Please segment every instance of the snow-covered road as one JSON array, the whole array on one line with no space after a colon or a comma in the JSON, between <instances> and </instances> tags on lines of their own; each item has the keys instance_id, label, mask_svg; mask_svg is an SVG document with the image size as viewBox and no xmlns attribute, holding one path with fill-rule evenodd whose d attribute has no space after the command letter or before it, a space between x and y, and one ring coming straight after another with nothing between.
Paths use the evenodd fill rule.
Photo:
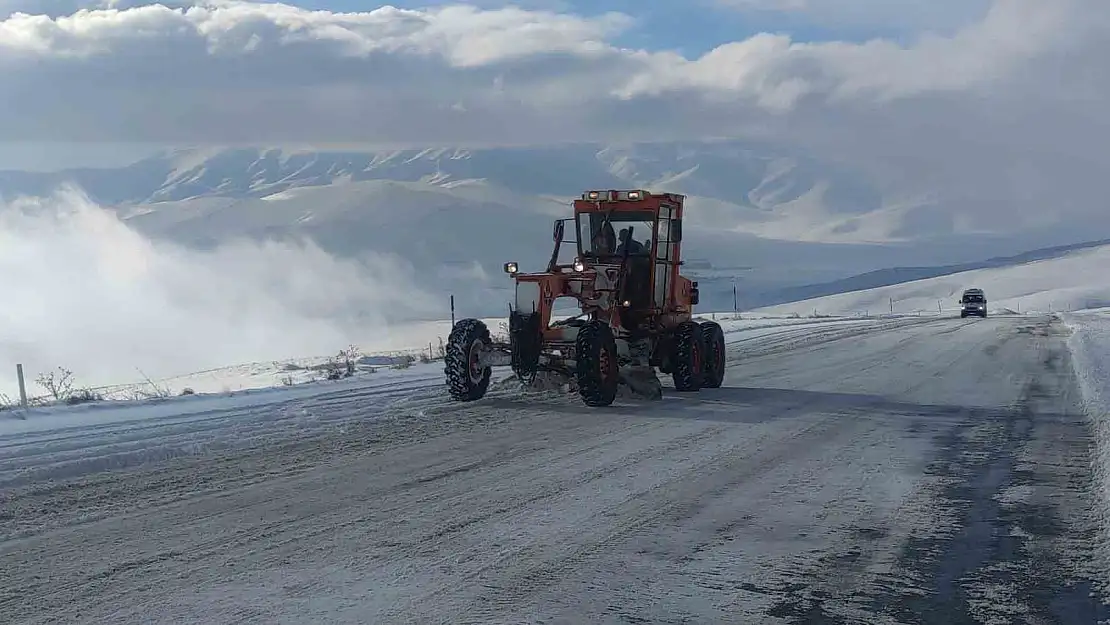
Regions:
<instances>
[{"instance_id":1,"label":"snow-covered road","mask_svg":"<svg viewBox=\"0 0 1110 625\"><path fill-rule=\"evenodd\" d=\"M1093 556L1098 533L1092 500L1091 445L1061 323L1050 318L994 317L983 320L920 318L809 323L729 333L734 358L723 389L597 410L550 394L527 397L503 387L475 405L449 404L435 366L330 385L241 395L236 406L201 398L137 407L99 423L91 410L3 424L0 434L0 622L5 623L696 623L1091 623L1110 616L1090 588L1107 573Z\"/></svg>"}]
</instances>

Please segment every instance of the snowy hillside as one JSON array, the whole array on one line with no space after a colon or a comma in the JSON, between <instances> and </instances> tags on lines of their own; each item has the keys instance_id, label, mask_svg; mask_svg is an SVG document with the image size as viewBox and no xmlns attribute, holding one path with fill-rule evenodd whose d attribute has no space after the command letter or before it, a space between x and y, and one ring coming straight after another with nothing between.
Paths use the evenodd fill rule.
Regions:
<instances>
[{"instance_id":1,"label":"snowy hillside","mask_svg":"<svg viewBox=\"0 0 1110 625\"><path fill-rule=\"evenodd\" d=\"M61 184L72 183L127 225L147 237L206 251L243 240L312 240L327 254L340 258L384 258L393 283L444 301L452 292L469 314L497 315L505 308L510 284L499 270L507 259L529 268L541 268L551 252L550 221L570 214L569 199L586 188L639 187L689 194L685 248L688 275L701 281L704 308L732 309L734 287L740 308L752 308L876 283L882 276L860 274L910 265L936 268L1094 238L1098 229L1070 222L1065 228L1024 231L1010 219L994 225L1015 230L997 235L943 227L945 211L957 209L882 194L853 172L762 146L728 141L624 146L577 145L536 148L455 149L334 152L251 149L182 150L147 159L124 168L53 173L0 172L0 199L26 195L51 195ZM23 242L33 235L13 232Z\"/></svg>"},{"instance_id":2,"label":"snowy hillside","mask_svg":"<svg viewBox=\"0 0 1110 625\"><path fill-rule=\"evenodd\" d=\"M1060 257L1082 250L1109 245L1110 240L1094 241L1032 250L1015 255L990 258L969 263L924 267L892 267L869 272L829 282L788 287L772 292L760 293L759 298L767 302L759 306L770 306L855 291L861 291L977 270L1007 267Z\"/></svg>"},{"instance_id":3,"label":"snowy hillside","mask_svg":"<svg viewBox=\"0 0 1110 625\"><path fill-rule=\"evenodd\" d=\"M188 149L157 155L124 168L73 170L55 173L0 171L0 197L50 194L60 183L73 183L86 191L95 202L110 206L128 206L140 211L154 203L220 198L224 201L261 198L292 189L388 180L448 188L464 185L484 185L520 196L569 198L589 188L645 188L683 193L691 197L691 219L723 233L754 235L773 240L850 243L930 242L935 256L927 262L942 263L943 254L960 256L946 260L958 262L1091 238L1089 229L1060 216L1039 213L1035 229L1013 218L1002 220L957 200L880 188L866 176L838 165L752 142L719 141L623 145L584 144L474 149L451 148L363 151L337 151L266 148ZM963 251L973 241L990 249ZM1006 242L993 239L1003 235L1013 240Z\"/></svg>"},{"instance_id":4,"label":"snowy hillside","mask_svg":"<svg viewBox=\"0 0 1110 625\"><path fill-rule=\"evenodd\" d=\"M1110 262L1110 244L1086 249L1081 249L1053 258L1009 266L980 269L871 289L844 293L758 309L758 313L779 315L790 314L811 315L815 310L820 314L837 315L882 314L890 312L891 302L895 313L937 312L939 307L951 312L958 311L957 301L964 288L977 287L985 290L991 311L1048 312L1105 307L1110 301L1110 275L1104 269Z\"/></svg>"},{"instance_id":5,"label":"snowy hillside","mask_svg":"<svg viewBox=\"0 0 1110 625\"><path fill-rule=\"evenodd\" d=\"M813 241L826 228L827 216L881 205L882 198L857 177L827 165L748 144L717 142L626 146L584 145L527 148L404 150L369 152L334 152L257 149L182 150L153 157L123 168L52 173L0 172L0 198L51 195L61 184L72 184L144 235L207 250L240 239L311 239L326 252L344 258L368 255L394 257L420 288L439 293L455 291L472 305L489 304L479 314L499 313L506 297L497 294L507 286L499 269L506 259L541 268L551 251L550 220L569 215L569 200L585 189L643 187L689 194L687 254L714 269L720 285L710 279L703 290L707 306L731 307L733 277L743 276L745 302L758 302L759 292L787 286L829 281L900 263L936 263L954 253L958 260L978 260L980 252L960 252L967 246L840 244Z\"/></svg>"},{"instance_id":6,"label":"snowy hillside","mask_svg":"<svg viewBox=\"0 0 1110 625\"><path fill-rule=\"evenodd\" d=\"M513 259L529 269L543 268L552 250L551 221L570 215L569 198L528 194L476 180L438 183L374 180L321 186L299 187L256 198L207 197L126 207L118 211L128 224L146 235L206 248L237 238L310 238L325 250L340 257L353 257L368 253L395 256L411 267L420 287L435 292L453 292L473 306L488 301L494 308L484 308L476 314L496 314L503 308L509 284L501 273L502 263ZM783 289L824 283L907 262L982 261L990 246L968 246L960 243L907 245L844 244L773 239L720 227L727 217L704 209L695 197L688 211L686 234L687 274L702 282L703 303L711 309L732 309L732 285L737 285L740 306L749 307L799 299Z\"/></svg>"},{"instance_id":7,"label":"snowy hillside","mask_svg":"<svg viewBox=\"0 0 1110 625\"><path fill-rule=\"evenodd\" d=\"M420 181L448 185L470 180L482 180L527 195L573 195L587 187L616 188L643 186L677 189L690 195L726 200L735 205L769 213L818 189L831 206L877 208L883 198L862 180L832 166L759 147L733 142L678 144L641 144L633 146L577 145L546 147L470 149L448 148L352 152L258 148L176 150L141 161L125 168L106 170L76 170L57 173L0 172L0 194L45 193L62 181L72 181L85 188L96 201L108 204L136 204L213 196L241 198L260 197L290 188L372 180Z\"/></svg>"},{"instance_id":8,"label":"snowy hillside","mask_svg":"<svg viewBox=\"0 0 1110 625\"><path fill-rule=\"evenodd\" d=\"M454 293L472 305L489 304L475 314L499 314L506 300L504 291L509 285L500 268L508 259L517 261L527 268L543 268L552 250L551 220L571 215L568 198L524 194L487 182L432 183L374 180L288 189L257 198L211 197L115 207L114 217L149 238L182 244L195 249L210 249L240 240L310 239L335 257L387 256L395 260L413 285L433 293ZM685 250L691 262L689 274L704 279L703 300L708 307L731 309L734 276L743 278L742 303L761 303L760 294L787 286L825 282L904 262L935 262L947 257L944 250L934 245L910 246L834 244L776 240L721 228L694 203L688 213ZM44 204L71 204L82 200L63 195ZM962 253L976 254L975 247Z\"/></svg>"}]
</instances>

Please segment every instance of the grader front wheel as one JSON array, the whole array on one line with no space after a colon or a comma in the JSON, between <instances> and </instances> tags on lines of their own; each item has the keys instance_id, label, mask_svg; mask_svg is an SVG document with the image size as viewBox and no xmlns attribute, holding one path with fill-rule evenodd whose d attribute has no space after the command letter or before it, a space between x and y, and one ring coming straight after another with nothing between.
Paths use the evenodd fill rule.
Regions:
<instances>
[{"instance_id":1,"label":"grader front wheel","mask_svg":"<svg viewBox=\"0 0 1110 625\"><path fill-rule=\"evenodd\" d=\"M456 324L449 335L444 360L446 380L450 396L457 401L474 401L484 397L490 384L492 368L481 361L481 354L490 347L492 340L488 328L482 321L475 319L463 319Z\"/></svg>"},{"instance_id":2,"label":"grader front wheel","mask_svg":"<svg viewBox=\"0 0 1110 625\"><path fill-rule=\"evenodd\" d=\"M579 331L576 343L576 375L579 394L586 405L593 407L603 407L611 405L615 400L618 391L619 377L618 358L614 336L610 327L605 323L598 321L591 321L583 326Z\"/></svg>"}]
</instances>

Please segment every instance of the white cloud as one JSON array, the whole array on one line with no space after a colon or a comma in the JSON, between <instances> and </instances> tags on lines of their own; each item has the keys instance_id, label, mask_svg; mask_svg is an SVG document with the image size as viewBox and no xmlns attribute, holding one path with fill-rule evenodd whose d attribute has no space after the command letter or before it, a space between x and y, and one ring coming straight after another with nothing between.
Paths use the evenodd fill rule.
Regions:
<instances>
[{"instance_id":1,"label":"white cloud","mask_svg":"<svg viewBox=\"0 0 1110 625\"><path fill-rule=\"evenodd\" d=\"M930 35L906 46L887 41L801 43L770 33L723 45L695 60L664 51L622 49L613 41L637 22L618 13L592 17L512 8L484 10L458 5L417 11L392 8L345 14L227 0L178 9L161 6L82 12L60 18L16 16L0 22L0 137L12 140L83 140L244 143L350 143L430 144L546 142L579 139L660 139L712 135L753 135L788 143L868 169L890 186L958 195L970 205L985 197L1001 211L1009 203L1087 205L1102 192L1096 180L1084 176L1110 164L1101 147L1110 137L1102 116L1110 89L1109 73L1099 59L1110 58L1110 6L1101 0L996 0L984 18L948 35Z\"/></svg>"},{"instance_id":2,"label":"white cloud","mask_svg":"<svg viewBox=\"0 0 1110 625\"><path fill-rule=\"evenodd\" d=\"M400 9L388 6L362 13L336 13L308 10L290 5L229 0L208 2L181 9L158 4L122 9L83 10L68 16L12 15L0 27L0 48L14 57L48 59L73 58L85 60L118 59L137 50L133 46L165 42L171 45L202 44L209 58L240 57L256 61L258 54L281 48L310 53L299 46L316 46L335 60L347 58L366 59L378 53L437 58L456 68L470 68L542 54L567 53L587 56L607 49L602 40L630 23L628 17L613 13L589 20L545 11L528 11L511 7L497 10L482 10L461 4L422 11Z\"/></svg>"},{"instance_id":3,"label":"white cloud","mask_svg":"<svg viewBox=\"0 0 1110 625\"><path fill-rule=\"evenodd\" d=\"M762 35L721 46L693 61L673 53L617 49L608 41L634 22L619 13L590 18L550 12L449 6L420 11L385 7L368 12L340 14L281 5L227 0L178 9L157 5L118 10L83 11L66 17L17 15L0 22L0 79L12 95L1 108L0 133L12 139L217 140L345 139L434 141L444 128L464 122L494 122L516 132L546 117L563 137L568 116L589 117L582 105L604 106L625 99L674 93L687 100L701 96L751 103L770 111L791 110L803 97L883 99L956 90L979 91L1019 76L1028 63L1064 44L1094 0L1000 0L984 20L950 37L928 37L909 49L882 40L863 43L794 43L784 36ZM481 124L470 140L490 136Z\"/></svg>"},{"instance_id":4,"label":"white cloud","mask_svg":"<svg viewBox=\"0 0 1110 625\"><path fill-rule=\"evenodd\" d=\"M596 74L587 66L611 61L615 52L603 40L631 21L617 14L590 19L516 9L482 11L466 6L448 6L421 12L387 7L364 13L336 14L277 4L217 2L182 10L156 5L124 10L86 11L63 17L16 15L0 23L0 81L9 95L0 105L0 135L11 140L139 140L198 141L225 140L436 140L461 122L480 121L490 130L503 122L506 109L528 114L528 104L547 101L558 78ZM575 101L588 93L573 88L561 91ZM513 87L500 91L491 88L497 78Z\"/></svg>"},{"instance_id":5,"label":"white cloud","mask_svg":"<svg viewBox=\"0 0 1110 625\"><path fill-rule=\"evenodd\" d=\"M110 383L137 379L136 366L151 376L172 375L235 363L333 353L353 343L372 348L368 340L386 335L391 315L425 314L443 305L412 287L412 270L393 258L374 256L363 262L335 260L313 245L238 243L202 253L146 239L124 225L113 213L95 206L79 193L67 190L52 198L18 200L0 205L0 271L4 275L5 318L0 327L0 361L9 366L22 362L32 380L37 373L65 365L85 384Z\"/></svg>"},{"instance_id":6,"label":"white cloud","mask_svg":"<svg viewBox=\"0 0 1110 625\"><path fill-rule=\"evenodd\" d=\"M889 41L875 40L860 44L839 42L794 43L785 35L758 35L745 41L725 44L692 62L676 55L654 55L652 67L626 86L623 97L677 90L693 90L751 96L767 109L791 109L801 97L812 94L840 99L862 95L879 100L948 91L980 92L1018 75L1030 62L1058 48L1070 38L1075 3L1066 1L1047 3L1030 0L1011 0L997 4L982 21L950 37L924 36L913 48L902 47Z\"/></svg>"}]
</instances>

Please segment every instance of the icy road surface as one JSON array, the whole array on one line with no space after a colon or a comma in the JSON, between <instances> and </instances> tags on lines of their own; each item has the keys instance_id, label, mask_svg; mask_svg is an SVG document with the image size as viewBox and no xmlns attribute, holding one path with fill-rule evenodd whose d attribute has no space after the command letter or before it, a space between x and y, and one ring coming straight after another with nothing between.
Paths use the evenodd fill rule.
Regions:
<instances>
[{"instance_id":1,"label":"icy road surface","mask_svg":"<svg viewBox=\"0 0 1110 625\"><path fill-rule=\"evenodd\" d=\"M983 320L919 319L808 324L731 333L733 361L724 389L596 410L550 394L529 399L504 388L471 405L446 403L439 370L407 371L398 386L385 377L320 389L246 395L231 407L198 400L135 408L131 416L96 422L94 412L26 420L0 431L0 623L831 623L1093 623L1110 615L1091 587L1107 573L1091 555L1098 537L1091 492L1092 437L1085 421L1061 323L1048 318L991 318Z\"/></svg>"}]
</instances>

